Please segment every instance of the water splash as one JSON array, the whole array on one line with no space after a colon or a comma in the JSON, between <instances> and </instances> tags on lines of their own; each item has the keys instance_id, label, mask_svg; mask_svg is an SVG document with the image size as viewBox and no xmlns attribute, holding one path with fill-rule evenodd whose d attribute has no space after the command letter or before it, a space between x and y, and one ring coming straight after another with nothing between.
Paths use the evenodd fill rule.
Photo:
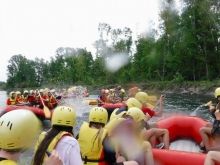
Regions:
<instances>
[{"instance_id":1,"label":"water splash","mask_svg":"<svg viewBox=\"0 0 220 165\"><path fill-rule=\"evenodd\" d=\"M192 116L197 116L197 111L204 106L206 105L204 104L203 104L199 106L189 115Z\"/></svg>"}]
</instances>

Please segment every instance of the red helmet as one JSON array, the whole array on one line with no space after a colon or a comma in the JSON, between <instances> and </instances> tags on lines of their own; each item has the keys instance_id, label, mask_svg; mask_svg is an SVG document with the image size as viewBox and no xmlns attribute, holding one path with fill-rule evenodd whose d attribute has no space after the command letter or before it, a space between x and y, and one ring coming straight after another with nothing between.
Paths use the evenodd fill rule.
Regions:
<instances>
[{"instance_id":1,"label":"red helmet","mask_svg":"<svg viewBox=\"0 0 220 165\"><path fill-rule=\"evenodd\" d=\"M116 87L120 90L122 87L120 86Z\"/></svg>"}]
</instances>

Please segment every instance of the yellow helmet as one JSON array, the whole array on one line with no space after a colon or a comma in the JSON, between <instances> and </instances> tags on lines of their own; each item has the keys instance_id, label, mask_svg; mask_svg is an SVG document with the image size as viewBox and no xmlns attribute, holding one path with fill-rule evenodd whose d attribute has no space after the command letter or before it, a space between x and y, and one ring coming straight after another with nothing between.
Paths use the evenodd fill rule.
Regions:
<instances>
[{"instance_id":1,"label":"yellow helmet","mask_svg":"<svg viewBox=\"0 0 220 165\"><path fill-rule=\"evenodd\" d=\"M0 148L8 150L18 149L22 148L22 150L24 149L28 149L32 144L37 136L37 135L41 128L41 123L39 119L35 116L35 114L28 110L19 109L19 110L10 111L2 116L1 115L0 122ZM30 123L32 124L27 124Z\"/></svg>"},{"instance_id":2,"label":"yellow helmet","mask_svg":"<svg viewBox=\"0 0 220 165\"><path fill-rule=\"evenodd\" d=\"M109 90L105 90L105 93L108 94L109 94Z\"/></svg>"},{"instance_id":3,"label":"yellow helmet","mask_svg":"<svg viewBox=\"0 0 220 165\"><path fill-rule=\"evenodd\" d=\"M55 89L51 89L53 90L51 90L49 91L53 93L57 91Z\"/></svg>"},{"instance_id":4,"label":"yellow helmet","mask_svg":"<svg viewBox=\"0 0 220 165\"><path fill-rule=\"evenodd\" d=\"M92 108L89 114L89 122L93 122L106 124L106 123L108 119L108 113L106 109L101 107L95 107L93 108Z\"/></svg>"},{"instance_id":5,"label":"yellow helmet","mask_svg":"<svg viewBox=\"0 0 220 165\"><path fill-rule=\"evenodd\" d=\"M74 127L76 120L76 114L74 110L72 108L64 106L60 106L56 108L55 108L52 116L52 120L51 121L52 125L63 126L67 126Z\"/></svg>"},{"instance_id":6,"label":"yellow helmet","mask_svg":"<svg viewBox=\"0 0 220 165\"><path fill-rule=\"evenodd\" d=\"M126 115L126 111L123 111L118 114L115 113L117 112L119 108L116 108L111 114L109 121L110 119L110 121L116 118L121 118L125 113Z\"/></svg>"},{"instance_id":7,"label":"yellow helmet","mask_svg":"<svg viewBox=\"0 0 220 165\"><path fill-rule=\"evenodd\" d=\"M127 120L128 119L122 118L115 118L111 120L105 127L106 130L107 128L108 132L108 136L111 136L114 130L118 125Z\"/></svg>"},{"instance_id":8,"label":"yellow helmet","mask_svg":"<svg viewBox=\"0 0 220 165\"><path fill-rule=\"evenodd\" d=\"M44 89L40 89L39 92L42 93L44 92Z\"/></svg>"},{"instance_id":9,"label":"yellow helmet","mask_svg":"<svg viewBox=\"0 0 220 165\"><path fill-rule=\"evenodd\" d=\"M148 94L144 92L138 92L135 96L135 97L139 102L143 104L147 102L146 101L148 100Z\"/></svg>"},{"instance_id":10,"label":"yellow helmet","mask_svg":"<svg viewBox=\"0 0 220 165\"><path fill-rule=\"evenodd\" d=\"M129 98L126 102L126 104L128 107L129 110L131 107L136 107L140 109L142 109L142 105L141 104L137 99L133 98Z\"/></svg>"},{"instance_id":11,"label":"yellow helmet","mask_svg":"<svg viewBox=\"0 0 220 165\"><path fill-rule=\"evenodd\" d=\"M50 90L47 88L45 88L44 91L46 93L48 93Z\"/></svg>"},{"instance_id":12,"label":"yellow helmet","mask_svg":"<svg viewBox=\"0 0 220 165\"><path fill-rule=\"evenodd\" d=\"M20 91L16 91L16 95L20 94L19 95L22 93Z\"/></svg>"},{"instance_id":13,"label":"yellow helmet","mask_svg":"<svg viewBox=\"0 0 220 165\"><path fill-rule=\"evenodd\" d=\"M131 116L133 118L134 122L138 122L145 119L145 116L143 112L141 112L143 111L138 108L134 107L133 107L129 109L126 114L127 115Z\"/></svg>"},{"instance_id":14,"label":"yellow helmet","mask_svg":"<svg viewBox=\"0 0 220 165\"><path fill-rule=\"evenodd\" d=\"M216 99L219 95L220 97L220 87L216 88L214 95Z\"/></svg>"},{"instance_id":15,"label":"yellow helmet","mask_svg":"<svg viewBox=\"0 0 220 165\"><path fill-rule=\"evenodd\" d=\"M23 94L27 94L30 93L26 90L24 90Z\"/></svg>"},{"instance_id":16,"label":"yellow helmet","mask_svg":"<svg viewBox=\"0 0 220 165\"><path fill-rule=\"evenodd\" d=\"M121 93L125 93L125 90L123 89L120 90Z\"/></svg>"},{"instance_id":17,"label":"yellow helmet","mask_svg":"<svg viewBox=\"0 0 220 165\"><path fill-rule=\"evenodd\" d=\"M12 97L12 94L15 94L14 90L13 92L12 90L9 94L10 97Z\"/></svg>"}]
</instances>

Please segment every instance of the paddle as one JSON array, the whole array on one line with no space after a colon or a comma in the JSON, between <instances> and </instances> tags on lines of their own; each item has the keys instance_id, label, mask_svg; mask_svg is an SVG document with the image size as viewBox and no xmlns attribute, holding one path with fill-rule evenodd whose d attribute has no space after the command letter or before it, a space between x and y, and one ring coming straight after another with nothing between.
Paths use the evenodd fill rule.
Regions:
<instances>
[{"instance_id":1,"label":"paddle","mask_svg":"<svg viewBox=\"0 0 220 165\"><path fill-rule=\"evenodd\" d=\"M91 101L90 100L89 105L96 105L101 104L99 102L95 101Z\"/></svg>"},{"instance_id":2,"label":"paddle","mask_svg":"<svg viewBox=\"0 0 220 165\"><path fill-rule=\"evenodd\" d=\"M212 103L212 101L210 101L206 103L205 106L210 106Z\"/></svg>"},{"instance_id":3,"label":"paddle","mask_svg":"<svg viewBox=\"0 0 220 165\"><path fill-rule=\"evenodd\" d=\"M150 108L151 109L155 107L155 104L151 103L146 103L146 106Z\"/></svg>"},{"instance_id":4,"label":"paddle","mask_svg":"<svg viewBox=\"0 0 220 165\"><path fill-rule=\"evenodd\" d=\"M44 115L45 113L45 118L50 118L50 114L51 116L49 108L46 106L45 105L43 100L40 94L39 95L43 105Z\"/></svg>"},{"instance_id":5,"label":"paddle","mask_svg":"<svg viewBox=\"0 0 220 165\"><path fill-rule=\"evenodd\" d=\"M159 98L155 106L154 106L152 110L156 110L154 109L159 105L160 101L160 98ZM165 93L163 96L162 94L162 97L166 97Z\"/></svg>"}]
</instances>

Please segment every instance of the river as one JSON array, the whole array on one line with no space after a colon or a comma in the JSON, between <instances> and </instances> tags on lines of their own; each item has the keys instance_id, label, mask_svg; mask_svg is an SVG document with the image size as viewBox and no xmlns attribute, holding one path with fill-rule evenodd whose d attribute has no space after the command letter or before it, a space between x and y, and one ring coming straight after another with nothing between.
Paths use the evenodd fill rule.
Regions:
<instances>
[{"instance_id":1,"label":"river","mask_svg":"<svg viewBox=\"0 0 220 165\"><path fill-rule=\"evenodd\" d=\"M211 121L212 119L209 113L209 112L208 108L204 106L207 102L213 100L211 101L215 102L215 98L210 96L188 95L168 94L167 95L163 105L163 117L159 118L154 118L150 120L156 121L171 115L176 114L182 114L194 116L198 116L206 120ZM69 98L64 100L75 110L77 115L77 119L76 124L74 128L74 135L78 134L79 129L83 121L87 121L88 120L88 116L90 109L95 106L89 106L84 100L89 99L87 98ZM22 164L30 164L30 161L33 153L32 149L27 152L21 155L20 162ZM8 97L6 92L4 91L0 91L0 111L5 107L7 98ZM43 122L44 130L46 130L51 127L50 126L50 121L45 121ZM90 95L89 98L95 98L98 96L96 95ZM159 98L159 94L155 94L158 96Z\"/></svg>"}]
</instances>

